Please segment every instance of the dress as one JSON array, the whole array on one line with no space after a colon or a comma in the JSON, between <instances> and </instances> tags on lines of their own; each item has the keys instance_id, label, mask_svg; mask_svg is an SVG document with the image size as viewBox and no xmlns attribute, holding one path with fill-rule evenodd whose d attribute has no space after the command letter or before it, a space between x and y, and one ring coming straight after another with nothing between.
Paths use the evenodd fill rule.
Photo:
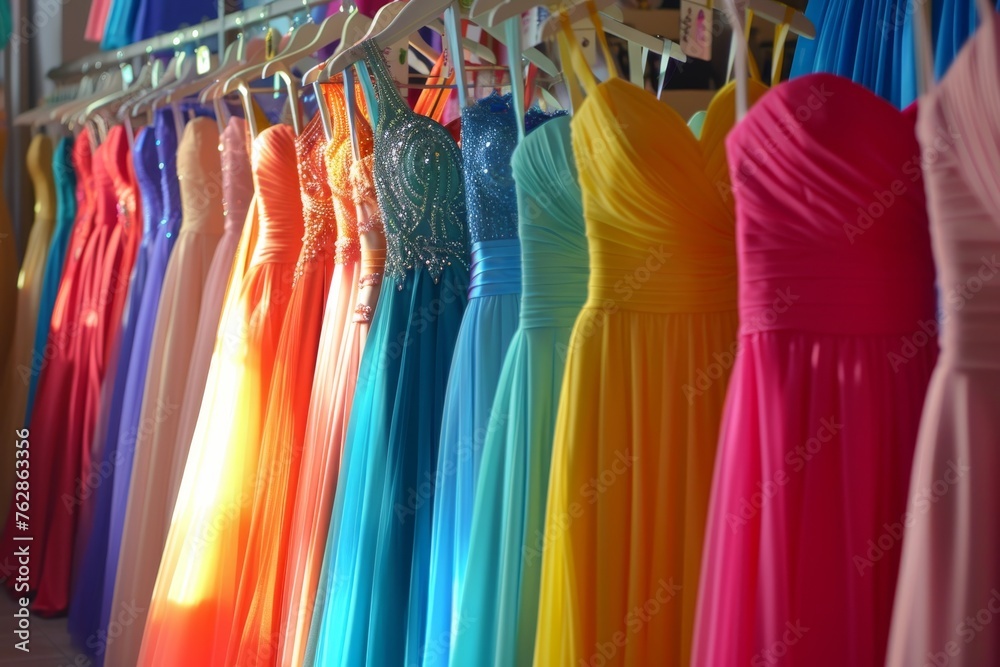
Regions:
<instances>
[{"instance_id":1,"label":"dress","mask_svg":"<svg viewBox=\"0 0 1000 667\"><path fill-rule=\"evenodd\" d=\"M731 349L737 330L736 248L732 199L727 194L728 172L723 138L734 122L734 86L723 88L711 102L699 140L676 112L645 91L615 76L597 85L571 32L567 28L568 80L579 74L589 95L575 107L571 137L581 186L589 250L588 299L576 321L570 339L554 437L545 531L531 538L530 547L543 555L534 664L538 667L590 663L595 655L607 665L687 666L706 512L728 369L723 367L700 397L684 389L697 369L706 368ZM631 612L651 601L659 611L635 623ZM751 80L750 91L758 95L764 86Z\"/></svg>"},{"instance_id":2,"label":"dress","mask_svg":"<svg viewBox=\"0 0 1000 667\"><path fill-rule=\"evenodd\" d=\"M84 186L77 184L76 144L69 138L62 138L57 146L53 159L53 170L56 188L56 223L45 262L45 270L31 362L28 369L30 382L25 413L21 422L27 424L30 419L38 375L34 366L43 359L49 332L53 308L62 275L66 254L78 209L86 191Z\"/></svg>"},{"instance_id":3,"label":"dress","mask_svg":"<svg viewBox=\"0 0 1000 667\"><path fill-rule=\"evenodd\" d=\"M860 85L842 77L817 73L782 84L760 101L726 139L738 212L737 241L740 257L740 338L724 361L735 363L722 424L706 539L692 665L765 664L781 659L787 665L882 667L900 551L891 532L904 513L914 445L926 388L937 354L936 338L920 330L920 323L934 320L934 271L912 110L904 114ZM693 385L698 391L713 376L710 366ZM919 344L908 353L905 345L916 335Z\"/></svg>"},{"instance_id":4,"label":"dress","mask_svg":"<svg viewBox=\"0 0 1000 667\"><path fill-rule=\"evenodd\" d=\"M279 638L279 663L285 667L299 667L303 662L335 494L345 433L348 425L360 361L379 294L385 258L385 243L372 180L372 132L368 123L356 117L355 122L359 160L354 159L343 86L338 83L322 86L333 121L334 135L327 147L326 162L337 223L336 263L324 315L303 446L301 471L290 533L281 616L284 625ZM360 87L354 96L360 100Z\"/></svg>"},{"instance_id":5,"label":"dress","mask_svg":"<svg viewBox=\"0 0 1000 667\"><path fill-rule=\"evenodd\" d=\"M99 449L95 452L95 471L102 481L93 491L93 510L79 539L80 576L76 577L67 626L69 634L79 648L93 658L97 644L87 640L94 636L99 626L114 480L123 472L123 453L119 446L119 435L124 407L135 388L127 386L132 363L146 365L135 352L140 312L146 298L154 249L164 230L162 224L161 170L157 148L161 137L173 132L173 127L159 126L156 136L150 128L144 128L136 138L134 150L142 195L145 200L142 238L129 282L127 303L124 309L117 341L113 346L101 398L101 412L94 436Z\"/></svg>"},{"instance_id":6,"label":"dress","mask_svg":"<svg viewBox=\"0 0 1000 667\"><path fill-rule=\"evenodd\" d=\"M229 131L240 124L232 122L223 134L221 161L230 163L230 169L222 169L218 149L219 135L212 120L199 118L189 122L178 153L178 170L181 175L182 226L166 271L152 344L133 463L113 597L109 605L106 596L101 605L105 619L131 603L136 613L106 650L105 662L108 666L136 664L147 613L183 466L173 464L180 451L186 459L188 439L182 444L176 440L182 407L192 395L200 402L220 316L223 294L252 190L249 159L242 130ZM206 348L202 367L194 368L193 348L200 343ZM204 316L212 331L197 341ZM224 219L223 192L230 212L237 220ZM112 577L110 557L106 577Z\"/></svg>"},{"instance_id":7,"label":"dress","mask_svg":"<svg viewBox=\"0 0 1000 667\"><path fill-rule=\"evenodd\" d=\"M170 32L182 26L189 26L217 18L218 3L195 0L181 0L174 2L165 2L161 0L133 0L138 4L133 24L131 41L141 41L161 34ZM108 4L112 0L95 0L95 4L103 2Z\"/></svg>"},{"instance_id":8,"label":"dress","mask_svg":"<svg viewBox=\"0 0 1000 667\"><path fill-rule=\"evenodd\" d=\"M35 194L35 215L17 282L18 294L14 336L9 350L0 353L6 356L3 374L0 378L0 393L4 398L0 411L0 432L10 434L22 428L27 396L35 329L37 323L41 300L46 257L55 222L56 211L55 190L52 171L52 144L50 138L38 133L30 143L26 159ZM0 498L6 514L15 479L14 465L0 467ZM6 437L0 450L0 455L8 462L15 460L15 437Z\"/></svg>"},{"instance_id":9,"label":"dress","mask_svg":"<svg viewBox=\"0 0 1000 667\"><path fill-rule=\"evenodd\" d=\"M55 348L52 358L44 365L31 426L33 462L31 488L39 493L32 496L32 514L29 533L34 536L34 564L27 583L29 590L38 590L32 606L40 616L64 612L68 608L73 567L72 556L84 505L88 503L101 482L100 472L91 468L91 448L108 354L124 305L128 282L138 245L140 225L134 224L135 202L130 200L129 175L130 154L123 127L115 126L93 156L95 205L89 230L80 224L80 232L86 232L86 242L73 246L74 260L72 270L67 269L54 310L50 342ZM10 546L16 529L9 515L4 540Z\"/></svg>"},{"instance_id":10,"label":"dress","mask_svg":"<svg viewBox=\"0 0 1000 667\"><path fill-rule=\"evenodd\" d=\"M474 504L466 577L455 615L458 621L451 657L452 665L492 665L506 667L532 664L542 555L531 540L543 533L552 444L567 347L572 326L587 297L588 258L581 197L572 150L569 116L550 120L527 136L513 154L512 168L517 190L523 274L520 322L506 355L484 443Z\"/></svg>"},{"instance_id":11,"label":"dress","mask_svg":"<svg viewBox=\"0 0 1000 667\"><path fill-rule=\"evenodd\" d=\"M225 665L258 471L258 453L264 414L279 336L290 294L303 231L293 130L280 124L264 130L254 141L252 154L259 220L258 236L234 306L226 312L220 329L199 417L177 499L148 614L138 665Z\"/></svg>"},{"instance_id":12,"label":"dress","mask_svg":"<svg viewBox=\"0 0 1000 667\"><path fill-rule=\"evenodd\" d=\"M930 384L917 442L907 512L894 518L904 518L905 531L886 667L930 664L969 667L996 664L1000 649L1000 635L995 616L1000 610L1000 552L995 519L1000 502L996 482L1000 467L1000 336L1000 262L1000 164L996 150L1000 129L996 83L1000 58L1000 17L984 2L977 2L983 24L969 41L939 85L921 99L917 132L923 152L936 151L938 160L924 165L932 232L941 292L941 357ZM955 138L951 150L940 151L941 136ZM921 326L934 331L935 321L929 317ZM916 332L906 338L916 345Z\"/></svg>"},{"instance_id":13,"label":"dress","mask_svg":"<svg viewBox=\"0 0 1000 667\"><path fill-rule=\"evenodd\" d=\"M375 117L374 176L378 201L385 225L387 250L385 283L362 360L344 451L328 541L306 664L334 666L419 664L425 624L430 546L431 508L447 372L465 305L468 281L465 200L460 150L441 124L412 112L399 96L382 55L373 42L366 41L366 61L373 70L378 101Z\"/></svg>"},{"instance_id":14,"label":"dress","mask_svg":"<svg viewBox=\"0 0 1000 667\"><path fill-rule=\"evenodd\" d=\"M131 43L133 39L134 26L139 7L139 0L108 0L110 7L108 11L101 41L101 49L108 50L121 48Z\"/></svg>"},{"instance_id":15,"label":"dress","mask_svg":"<svg viewBox=\"0 0 1000 667\"><path fill-rule=\"evenodd\" d=\"M467 212L471 249L468 300L449 373L436 469L450 472L440 476L434 487L431 553L425 641L424 667L448 667L454 607L463 583L468 553L475 485L485 436L503 359L518 323L521 281L520 244L517 235L517 201L510 161L518 140L518 126L510 95L501 96L495 92L462 110L461 132Z\"/></svg>"},{"instance_id":16,"label":"dress","mask_svg":"<svg viewBox=\"0 0 1000 667\"><path fill-rule=\"evenodd\" d=\"M325 160L326 140L321 119L317 113L295 140L305 233L276 353L261 438L258 471L252 505L252 514L238 592L226 665L273 665L277 663L279 634L283 626L281 617L292 516L298 491L304 438L324 312L333 275L337 225Z\"/></svg>"}]
</instances>

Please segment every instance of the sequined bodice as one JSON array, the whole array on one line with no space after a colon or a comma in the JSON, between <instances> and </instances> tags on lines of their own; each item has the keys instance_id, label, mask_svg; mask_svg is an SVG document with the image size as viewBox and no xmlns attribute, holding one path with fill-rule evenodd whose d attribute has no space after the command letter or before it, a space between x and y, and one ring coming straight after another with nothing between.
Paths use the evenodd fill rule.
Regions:
<instances>
[{"instance_id":1,"label":"sequined bodice","mask_svg":"<svg viewBox=\"0 0 1000 667\"><path fill-rule=\"evenodd\" d=\"M134 156L134 167L143 203L144 236L154 230L156 226L166 222L163 218L160 172L158 168L159 158L157 153L155 131L148 127L142 129L137 137L133 148Z\"/></svg>"},{"instance_id":2,"label":"sequined bodice","mask_svg":"<svg viewBox=\"0 0 1000 667\"><path fill-rule=\"evenodd\" d=\"M401 286L407 272L422 264L436 283L446 266L456 263L467 267L466 205L461 151L446 129L431 119L415 114L403 102L390 75L383 55L373 40L365 41L366 59L373 71L379 108L374 143L374 179L378 202L383 216L387 244L386 275Z\"/></svg>"},{"instance_id":3,"label":"sequined bodice","mask_svg":"<svg viewBox=\"0 0 1000 667\"><path fill-rule=\"evenodd\" d=\"M178 140L171 109L160 109L156 111L154 124L156 136L156 146L159 163L163 218L169 231L177 232L180 225L182 213L181 209L179 181L177 177L176 158Z\"/></svg>"},{"instance_id":4,"label":"sequined bodice","mask_svg":"<svg viewBox=\"0 0 1000 667\"><path fill-rule=\"evenodd\" d=\"M317 115L307 125L300 136L295 139L297 161L303 212L304 232L302 249L296 268L296 280L306 269L306 265L321 256L330 252L336 239L336 221L325 159L325 139L321 118Z\"/></svg>"},{"instance_id":5,"label":"sequined bodice","mask_svg":"<svg viewBox=\"0 0 1000 667\"><path fill-rule=\"evenodd\" d=\"M336 263L352 263L360 260L359 220L355 205L352 173L359 172L359 178L371 183L373 140L372 131L368 124L359 120L354 123L360 160L356 161L352 144L345 96L342 82L336 82L322 87L331 116L333 127L333 137L327 146L325 158L337 224ZM355 95L355 100L362 100L359 86ZM369 186L370 195L374 197L373 186Z\"/></svg>"},{"instance_id":6,"label":"sequined bodice","mask_svg":"<svg viewBox=\"0 0 1000 667\"><path fill-rule=\"evenodd\" d=\"M472 243L517 237L517 208L515 187L509 160L518 142L517 123L510 95L500 95L495 92L462 110L461 132L469 234Z\"/></svg>"},{"instance_id":7,"label":"sequined bodice","mask_svg":"<svg viewBox=\"0 0 1000 667\"><path fill-rule=\"evenodd\" d=\"M221 137L222 152L221 159L223 199L223 212L226 228L241 228L248 211L253 192L253 186L249 154L247 150L246 129L246 121L237 117L231 117Z\"/></svg>"}]
</instances>

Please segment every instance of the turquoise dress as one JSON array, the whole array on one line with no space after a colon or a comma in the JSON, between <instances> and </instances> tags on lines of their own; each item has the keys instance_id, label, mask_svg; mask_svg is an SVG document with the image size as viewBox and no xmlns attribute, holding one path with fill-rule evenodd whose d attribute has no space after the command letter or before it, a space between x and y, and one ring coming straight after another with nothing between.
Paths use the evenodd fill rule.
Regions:
<instances>
[{"instance_id":1,"label":"turquoise dress","mask_svg":"<svg viewBox=\"0 0 1000 667\"><path fill-rule=\"evenodd\" d=\"M72 163L73 139L64 137L59 142L53 155L53 171L57 203L56 224L50 243L46 259L32 358L34 361L43 359L48 339L51 317L62 276L63 266L77 210L76 185L76 173ZM25 424L29 424L39 373L33 372L30 378Z\"/></svg>"},{"instance_id":2,"label":"turquoise dress","mask_svg":"<svg viewBox=\"0 0 1000 667\"><path fill-rule=\"evenodd\" d=\"M374 132L374 182L385 229L387 254L383 289L362 358L346 440L305 663L325 667L392 666L418 664L426 617L433 489L437 475L438 446L447 374L466 303L468 285L466 211L461 152L451 135L438 123L412 112L400 97L377 45L366 41L366 61L374 71L376 104L372 105Z\"/></svg>"},{"instance_id":3,"label":"turquoise dress","mask_svg":"<svg viewBox=\"0 0 1000 667\"><path fill-rule=\"evenodd\" d=\"M483 665L510 667L532 664L541 571L541 536L544 530L550 459L565 360L572 327L587 295L588 258L581 197L571 143L569 116L550 120L525 138L513 155L512 166L517 188L523 271L520 323L506 354L483 447L472 517L468 564L453 627L452 666Z\"/></svg>"}]
</instances>

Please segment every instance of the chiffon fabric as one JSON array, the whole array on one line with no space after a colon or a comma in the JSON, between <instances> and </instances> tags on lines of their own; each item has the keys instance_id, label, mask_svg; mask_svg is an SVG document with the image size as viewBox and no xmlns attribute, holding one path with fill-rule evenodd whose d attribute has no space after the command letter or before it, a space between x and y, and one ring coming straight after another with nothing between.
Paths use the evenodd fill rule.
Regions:
<instances>
[{"instance_id":1,"label":"chiffon fabric","mask_svg":"<svg viewBox=\"0 0 1000 667\"><path fill-rule=\"evenodd\" d=\"M39 491L32 501L33 566L26 585L36 593L32 606L40 616L65 612L69 604L74 545L84 506L101 483L100 471L91 468L91 449L106 363L117 323L121 318L128 282L138 245L140 225L135 224L136 207L129 184L130 154L123 127L113 128L93 156L95 203L90 223L77 225L80 236L72 243L73 263L67 267L54 310L50 343L54 343L53 355L44 366L30 429L33 446L32 489ZM20 533L10 514L3 539L13 554L13 537ZM10 589L15 582L8 579Z\"/></svg>"},{"instance_id":2,"label":"chiffon fabric","mask_svg":"<svg viewBox=\"0 0 1000 667\"><path fill-rule=\"evenodd\" d=\"M678 114L647 92L614 75L597 85L576 39L566 24L562 47L569 50L567 78L576 86L576 69L588 95L573 107L572 137L589 243L589 296L575 323L569 343L555 432L544 534L532 540L543 555L534 664L538 666L590 664L687 666L689 658L703 536L717 438L729 367L716 361L732 349L737 329L735 232L724 140L734 121L734 86L724 87L711 102L698 140ZM720 366L700 395L688 388L698 370ZM612 62L596 12L592 14L607 62ZM764 85L751 81L751 93L759 95Z\"/></svg>"},{"instance_id":3,"label":"chiffon fabric","mask_svg":"<svg viewBox=\"0 0 1000 667\"><path fill-rule=\"evenodd\" d=\"M90 7L90 10L85 28L84 36L87 41L100 43L104 36L105 28L111 8L112 0L94 0Z\"/></svg>"},{"instance_id":4,"label":"chiffon fabric","mask_svg":"<svg viewBox=\"0 0 1000 667\"><path fill-rule=\"evenodd\" d=\"M515 188L511 170L511 157L518 141L518 122L510 95L502 96L494 93L463 109L461 126L464 175L471 253L468 299L451 364L443 412L437 468L441 472L434 487L432 533L424 667L448 667L453 623L453 605L461 591L466 568L476 479L491 409L504 356L518 324L521 280L520 245L517 236L518 213Z\"/></svg>"},{"instance_id":5,"label":"chiffon fabric","mask_svg":"<svg viewBox=\"0 0 1000 667\"><path fill-rule=\"evenodd\" d=\"M233 619L233 626L226 665L276 664L281 623L281 604L283 599L292 514L296 501L304 438L321 331L333 272L337 226L325 161L326 140L321 119L317 113L296 139L296 147L305 232L275 357L261 438L258 469L249 531Z\"/></svg>"},{"instance_id":6,"label":"chiffon fabric","mask_svg":"<svg viewBox=\"0 0 1000 667\"><path fill-rule=\"evenodd\" d=\"M490 665L512 667L531 664L534 648L542 552L535 540L544 533L545 511L554 428L571 328L586 299L588 264L581 195L572 149L569 116L549 120L522 140L512 156L512 171L516 184L523 271L520 321L505 358L484 442L474 501L465 581L456 608L451 663L455 665Z\"/></svg>"},{"instance_id":7,"label":"chiffon fabric","mask_svg":"<svg viewBox=\"0 0 1000 667\"><path fill-rule=\"evenodd\" d=\"M138 665L225 665L258 476L259 444L280 331L289 300L303 229L294 137L291 127L280 125L266 129L254 140L252 156L259 218L253 250L233 306L224 312L196 430L192 441L146 623Z\"/></svg>"},{"instance_id":8,"label":"chiffon fabric","mask_svg":"<svg viewBox=\"0 0 1000 667\"><path fill-rule=\"evenodd\" d=\"M936 337L920 328L934 319L934 276L913 111L902 113L858 84L842 77L816 73L782 84L760 101L726 139L737 206L737 240L740 258L740 337L726 361L736 356L721 433L705 547L692 665L765 664L780 659L793 665L877 667L883 665L900 549L894 534L904 514L913 449L928 381L937 355ZM844 141L843 137L866 137L865 141Z\"/></svg>"},{"instance_id":9,"label":"chiffon fabric","mask_svg":"<svg viewBox=\"0 0 1000 667\"><path fill-rule=\"evenodd\" d=\"M136 138L134 149L136 157L134 161L143 198L143 232L137 256L129 282L128 297L116 342L112 347L109 369L102 391L100 420L95 431L95 442L99 447L100 463L93 469L101 480L94 492L93 512L79 540L80 576L76 577L67 626L69 634L76 644L92 658L96 643L87 641L99 628L109 536L111 510L115 480L130 472L125 466L127 454L121 446L119 435L127 404L136 388L128 386L133 367L144 373L146 365L144 344L139 334L142 309L151 292L159 290L153 275L153 254L165 230L162 224L161 171L157 150L159 141L174 144L166 135L173 132L172 122L168 125L160 122L155 136L151 128L144 128ZM163 178L176 177L176 171L172 169Z\"/></svg>"},{"instance_id":10,"label":"chiffon fabric","mask_svg":"<svg viewBox=\"0 0 1000 667\"><path fill-rule=\"evenodd\" d=\"M107 576L114 584L113 597L102 602L104 622L131 604L135 616L106 647L105 663L109 665L136 665L147 614L190 439L178 440L182 408L192 399L200 403L220 317L225 287L253 188L242 120L232 119L221 137L222 153L217 150L220 138L213 121L199 118L190 121L178 155L182 195L182 226L167 268L154 331L119 552L116 575L109 557Z\"/></svg>"},{"instance_id":11,"label":"chiffon fabric","mask_svg":"<svg viewBox=\"0 0 1000 667\"><path fill-rule=\"evenodd\" d=\"M25 413L21 418L22 424L29 424L38 375L35 369L44 358L53 308L60 282L75 218L86 188L77 185L75 161L76 147L72 138L62 138L56 148L53 159L53 171L55 182L56 206L56 223L47 252L31 361L27 365L25 381L29 383Z\"/></svg>"},{"instance_id":12,"label":"chiffon fabric","mask_svg":"<svg viewBox=\"0 0 1000 667\"><path fill-rule=\"evenodd\" d=\"M305 664L331 666L420 664L426 624L433 491L447 371L459 329L468 286L466 212L461 153L448 131L435 121L415 114L401 99L377 44L365 41L366 63L373 68L378 105L375 109L374 180L387 238L386 288L379 301L361 363L334 507Z\"/></svg>"},{"instance_id":13,"label":"chiffon fabric","mask_svg":"<svg viewBox=\"0 0 1000 667\"><path fill-rule=\"evenodd\" d=\"M8 462L15 462L15 432L24 426L23 420L27 396L35 329L41 302L46 257L55 222L55 189L52 170L52 142L47 136L38 133L29 144L26 161L35 194L35 215L17 281L17 303L14 334L9 350L4 351L5 359L0 384L4 401L0 408L0 432L7 434L0 449L0 455ZM7 464L0 473L0 500L6 513L15 481L15 465ZM18 464L23 467L29 464Z\"/></svg>"},{"instance_id":14,"label":"chiffon fabric","mask_svg":"<svg viewBox=\"0 0 1000 667\"><path fill-rule=\"evenodd\" d=\"M354 158L344 86L336 83L321 87L331 114L333 131L325 156L337 226L335 267L325 308L302 451L301 471L291 524L281 615L283 627L279 632L279 665L299 667L303 663L313 611L339 471L344 438L347 429L359 367L373 313L377 303L385 260L385 243L372 180L373 142L371 127L360 116L354 119L359 160Z\"/></svg>"},{"instance_id":15,"label":"chiffon fabric","mask_svg":"<svg viewBox=\"0 0 1000 667\"><path fill-rule=\"evenodd\" d=\"M906 512L894 517L906 526L886 666L893 667L930 664L966 667L994 664L1000 654L1000 634L994 619L1000 608L1000 547L995 518L1000 502L996 482L1000 467L1000 344L1000 262L1000 161L996 149L1000 135L1000 99L996 87L1000 58L1000 17L984 2L978 2L982 24L955 61L942 83L921 99L917 132L923 151L936 153L939 159L925 165L931 225L941 293L942 353L930 384L919 432ZM941 150L941 136L953 138L949 150ZM938 322L930 317L920 325L933 331ZM930 45L920 44L929 57Z\"/></svg>"}]
</instances>

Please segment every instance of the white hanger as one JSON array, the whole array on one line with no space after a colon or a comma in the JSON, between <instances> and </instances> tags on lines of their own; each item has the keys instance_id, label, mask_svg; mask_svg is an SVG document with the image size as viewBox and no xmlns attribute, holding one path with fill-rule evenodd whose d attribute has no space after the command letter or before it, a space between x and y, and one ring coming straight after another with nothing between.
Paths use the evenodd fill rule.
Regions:
<instances>
[{"instance_id":1,"label":"white hanger","mask_svg":"<svg viewBox=\"0 0 1000 667\"><path fill-rule=\"evenodd\" d=\"M376 47L380 49L408 39L409 35L444 14L448 47L452 53L452 60L455 71L460 106L464 108L468 103L464 62L459 20L459 7L456 0L409 0L390 25L383 30L368 38L374 40ZM327 78L342 71L365 57L364 43L367 39L334 56L325 71Z\"/></svg>"}]
</instances>

